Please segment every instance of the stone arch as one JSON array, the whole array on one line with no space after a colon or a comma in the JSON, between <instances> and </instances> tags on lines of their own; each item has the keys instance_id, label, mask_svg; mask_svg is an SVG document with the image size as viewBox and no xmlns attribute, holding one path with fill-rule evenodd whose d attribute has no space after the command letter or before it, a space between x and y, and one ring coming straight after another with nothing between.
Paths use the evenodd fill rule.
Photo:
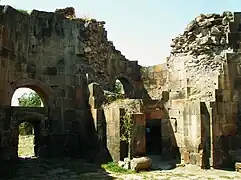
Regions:
<instances>
[{"instance_id":1,"label":"stone arch","mask_svg":"<svg viewBox=\"0 0 241 180\"><path fill-rule=\"evenodd\" d=\"M30 112L26 113L27 112L23 113L17 114L15 116L17 115L18 116L17 119L17 125L18 127L21 123L26 122L31 123L32 125L36 124L40 124L40 127L45 130L49 130L48 128L49 120L46 116L40 113L36 112Z\"/></svg>"},{"instance_id":2,"label":"stone arch","mask_svg":"<svg viewBox=\"0 0 241 180\"><path fill-rule=\"evenodd\" d=\"M47 107L52 109L54 106L54 94L49 86L48 86L41 81L36 79L32 79L26 78L27 79L22 79L16 80L10 83L10 89L8 92L8 98L9 96L7 103L10 104L11 104L11 99L15 91L19 88L23 88L23 87L32 89L33 90L37 92L41 98L43 102L45 107L47 106Z\"/></svg>"},{"instance_id":3,"label":"stone arch","mask_svg":"<svg viewBox=\"0 0 241 180\"><path fill-rule=\"evenodd\" d=\"M114 78L113 79L110 84L110 90L114 90L115 81L118 80L122 83L125 93L126 96L130 98L133 96L134 91L134 87L131 80L127 77L125 76L118 76Z\"/></svg>"},{"instance_id":4,"label":"stone arch","mask_svg":"<svg viewBox=\"0 0 241 180\"><path fill-rule=\"evenodd\" d=\"M34 133L32 134L34 137L34 141L32 145L33 147L35 157L36 155L39 156L39 151L41 147L43 147L44 144L47 144L46 137L46 136L50 135L47 133L49 132L47 127L46 124L46 118L44 115L44 114L36 112L18 112L16 113L15 114L15 118L17 119L17 123L16 124L18 129L20 125L20 124L26 122L30 123L31 124L33 129L34 129ZM17 136L19 137L20 134L20 129L16 132L18 132ZM17 149L15 150L19 150L19 146L15 148ZM18 145L19 143L19 138L18 139ZM17 152L18 156L20 155ZM16 138L17 140L17 137Z\"/></svg>"},{"instance_id":5,"label":"stone arch","mask_svg":"<svg viewBox=\"0 0 241 180\"><path fill-rule=\"evenodd\" d=\"M45 120L45 116L43 114L35 112L30 112L32 113L26 113L20 114L16 113L16 116L18 116L18 115L22 117L18 119L18 125L24 122L40 122Z\"/></svg>"}]
</instances>

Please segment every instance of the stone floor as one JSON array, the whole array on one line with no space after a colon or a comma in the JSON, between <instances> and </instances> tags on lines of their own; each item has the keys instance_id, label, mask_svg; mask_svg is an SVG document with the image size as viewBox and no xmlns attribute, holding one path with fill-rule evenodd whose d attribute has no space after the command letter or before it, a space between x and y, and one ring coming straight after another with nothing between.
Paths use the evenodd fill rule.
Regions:
<instances>
[{"instance_id":1,"label":"stone floor","mask_svg":"<svg viewBox=\"0 0 241 180\"><path fill-rule=\"evenodd\" d=\"M96 179L100 180L117 179L129 180L133 179L134 180L149 179L153 180L157 179L176 180L190 179L205 180L240 179L241 179L241 173L233 171L213 170L202 170L196 166L188 165L184 167L178 167L171 170L166 170L173 167L171 163L154 163L157 170L146 172L126 174L121 174L108 172L95 165L85 162L81 160L77 160L66 158L58 159L54 158L50 159L30 158L25 158L14 164L5 164L1 165L0 172L0 179L13 180L66 180L64 179L73 180L82 180L80 179L88 180L88 179L92 180ZM31 147L32 137L21 137L19 146L21 155L29 156L33 152ZM25 144L27 147L22 146Z\"/></svg>"}]
</instances>

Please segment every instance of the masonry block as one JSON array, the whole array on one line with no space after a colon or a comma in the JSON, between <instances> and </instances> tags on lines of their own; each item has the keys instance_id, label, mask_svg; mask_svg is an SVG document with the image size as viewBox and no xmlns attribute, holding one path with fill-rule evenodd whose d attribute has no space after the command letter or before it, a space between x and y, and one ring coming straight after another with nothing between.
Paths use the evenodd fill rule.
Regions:
<instances>
[{"instance_id":1,"label":"masonry block","mask_svg":"<svg viewBox=\"0 0 241 180\"><path fill-rule=\"evenodd\" d=\"M132 116L134 125L132 143L132 155L135 156L140 156L145 154L146 152L146 128L145 123L146 125L146 119L145 114L140 113L138 114L133 114Z\"/></svg>"},{"instance_id":2,"label":"masonry block","mask_svg":"<svg viewBox=\"0 0 241 180\"><path fill-rule=\"evenodd\" d=\"M235 124L224 124L226 125L222 125L222 134L225 136L235 136L237 132L237 125Z\"/></svg>"},{"instance_id":3,"label":"masonry block","mask_svg":"<svg viewBox=\"0 0 241 180\"><path fill-rule=\"evenodd\" d=\"M241 172L241 162L236 162L235 165L235 169L237 172Z\"/></svg>"}]
</instances>

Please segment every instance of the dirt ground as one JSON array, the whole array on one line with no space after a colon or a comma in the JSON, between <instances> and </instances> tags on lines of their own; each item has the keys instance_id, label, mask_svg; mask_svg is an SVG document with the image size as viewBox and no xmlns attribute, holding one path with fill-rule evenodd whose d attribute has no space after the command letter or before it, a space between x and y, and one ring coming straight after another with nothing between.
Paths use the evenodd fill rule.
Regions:
<instances>
[{"instance_id":1,"label":"dirt ground","mask_svg":"<svg viewBox=\"0 0 241 180\"><path fill-rule=\"evenodd\" d=\"M13 165L9 166L5 164L5 168L9 170L4 173L8 175L0 179L23 180L51 180L66 180L64 179L73 180L88 179L92 180L96 179L101 180L116 179L131 180L151 179L152 180L159 179L174 180L193 179L208 180L237 179L241 179L241 173L233 171L213 170L203 170L195 166L189 165L182 167L178 167L174 169L170 170L158 170L146 172L126 174L115 173L109 172L95 165L87 163L81 160L75 160L66 158L58 159L53 158L53 159L27 158L21 160L13 166ZM31 143L33 137L24 137L20 138L19 147L19 152L21 156L29 156L33 154L33 150L30 143Z\"/></svg>"},{"instance_id":2,"label":"dirt ground","mask_svg":"<svg viewBox=\"0 0 241 180\"><path fill-rule=\"evenodd\" d=\"M33 158L22 160L9 170L8 171L8 176L0 179L23 180L59 180L63 180L67 179L72 180L88 179L90 180L94 179L105 180L111 179L134 180L148 179L152 180L159 179L164 179L168 180L171 179L175 180L192 179L210 180L233 179L241 180L241 174L233 171L207 170L202 170L195 166L178 167L172 170L160 170L138 173L125 174L115 173L108 172L95 165L87 163L83 161L79 160L74 160L65 158L63 159L48 159L48 160Z\"/></svg>"}]
</instances>

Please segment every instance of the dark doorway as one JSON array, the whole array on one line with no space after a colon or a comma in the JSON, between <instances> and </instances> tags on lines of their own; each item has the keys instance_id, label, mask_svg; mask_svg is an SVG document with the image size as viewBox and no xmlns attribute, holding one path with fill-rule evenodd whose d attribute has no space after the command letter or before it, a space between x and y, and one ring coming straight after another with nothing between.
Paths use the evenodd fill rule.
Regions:
<instances>
[{"instance_id":1,"label":"dark doorway","mask_svg":"<svg viewBox=\"0 0 241 180\"><path fill-rule=\"evenodd\" d=\"M159 119L153 119L151 120L147 120L146 123L146 150L147 154L161 154L162 145L161 138L161 120Z\"/></svg>"}]
</instances>

